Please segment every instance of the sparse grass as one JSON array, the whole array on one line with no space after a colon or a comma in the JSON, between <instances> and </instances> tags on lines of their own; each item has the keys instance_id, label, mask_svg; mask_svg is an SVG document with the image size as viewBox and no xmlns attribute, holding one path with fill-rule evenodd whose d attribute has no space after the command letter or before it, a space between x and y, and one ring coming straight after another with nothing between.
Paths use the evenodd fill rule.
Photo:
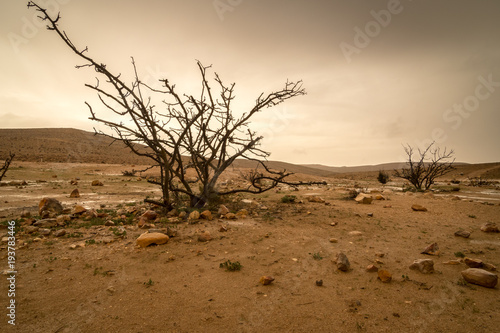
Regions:
<instances>
[{"instance_id":1,"label":"sparse grass","mask_svg":"<svg viewBox=\"0 0 500 333\"><path fill-rule=\"evenodd\" d=\"M314 260L322 260L323 258L319 252L315 253L312 254Z\"/></svg>"},{"instance_id":2,"label":"sparse grass","mask_svg":"<svg viewBox=\"0 0 500 333\"><path fill-rule=\"evenodd\" d=\"M50 263L58 259L56 258L58 257L51 256L45 260L48 261Z\"/></svg>"},{"instance_id":3,"label":"sparse grass","mask_svg":"<svg viewBox=\"0 0 500 333\"><path fill-rule=\"evenodd\" d=\"M54 243L54 241L45 241L44 244L48 246L52 246Z\"/></svg>"},{"instance_id":4,"label":"sparse grass","mask_svg":"<svg viewBox=\"0 0 500 333\"><path fill-rule=\"evenodd\" d=\"M282 203L294 203L296 199L296 196L294 195L286 195L282 197L281 200Z\"/></svg>"},{"instance_id":5,"label":"sparse grass","mask_svg":"<svg viewBox=\"0 0 500 333\"><path fill-rule=\"evenodd\" d=\"M454 253L455 257L464 258L465 256L465 254L463 252L459 251Z\"/></svg>"},{"instance_id":6,"label":"sparse grass","mask_svg":"<svg viewBox=\"0 0 500 333\"><path fill-rule=\"evenodd\" d=\"M470 214L467 216L470 218L476 218L476 215Z\"/></svg>"},{"instance_id":7,"label":"sparse grass","mask_svg":"<svg viewBox=\"0 0 500 333\"><path fill-rule=\"evenodd\" d=\"M66 234L66 237L69 238L79 238L83 237L83 233L79 232L76 232L72 233Z\"/></svg>"},{"instance_id":8,"label":"sparse grass","mask_svg":"<svg viewBox=\"0 0 500 333\"><path fill-rule=\"evenodd\" d=\"M234 262L234 263L229 260L228 260L225 262L220 264L219 267L221 268L225 268L227 272L228 271L239 271L243 267L238 261Z\"/></svg>"},{"instance_id":9,"label":"sparse grass","mask_svg":"<svg viewBox=\"0 0 500 333\"><path fill-rule=\"evenodd\" d=\"M123 237L121 238L125 237L127 233L126 230L120 230L120 228L116 228L117 227L113 228L110 228L110 229L116 237Z\"/></svg>"},{"instance_id":10,"label":"sparse grass","mask_svg":"<svg viewBox=\"0 0 500 333\"><path fill-rule=\"evenodd\" d=\"M144 284L146 287L150 287L154 285L154 283L151 278L147 281L149 282L144 282Z\"/></svg>"},{"instance_id":11,"label":"sparse grass","mask_svg":"<svg viewBox=\"0 0 500 333\"><path fill-rule=\"evenodd\" d=\"M90 239L85 241L86 245L91 245L96 244L96 243L95 239Z\"/></svg>"},{"instance_id":12,"label":"sparse grass","mask_svg":"<svg viewBox=\"0 0 500 333\"><path fill-rule=\"evenodd\" d=\"M96 218L92 218L88 221L85 221L77 225L77 228L79 228L83 227L87 229L93 226L102 225L106 224L105 223L105 219L97 217Z\"/></svg>"}]
</instances>

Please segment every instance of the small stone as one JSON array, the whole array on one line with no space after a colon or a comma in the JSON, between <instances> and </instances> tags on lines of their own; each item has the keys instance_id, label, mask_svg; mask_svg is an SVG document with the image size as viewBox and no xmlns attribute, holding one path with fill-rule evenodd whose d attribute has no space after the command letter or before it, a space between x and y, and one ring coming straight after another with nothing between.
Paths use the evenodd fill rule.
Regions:
<instances>
[{"instance_id":1,"label":"small stone","mask_svg":"<svg viewBox=\"0 0 500 333\"><path fill-rule=\"evenodd\" d=\"M336 222L332 222L331 221L330 226L337 226L338 223Z\"/></svg>"},{"instance_id":2,"label":"small stone","mask_svg":"<svg viewBox=\"0 0 500 333\"><path fill-rule=\"evenodd\" d=\"M363 233L360 231L352 231L348 233L350 236L361 236Z\"/></svg>"},{"instance_id":3,"label":"small stone","mask_svg":"<svg viewBox=\"0 0 500 333\"><path fill-rule=\"evenodd\" d=\"M193 221L198 220L200 217L200 213L197 211L196 210L192 211L189 215L188 220Z\"/></svg>"},{"instance_id":4,"label":"small stone","mask_svg":"<svg viewBox=\"0 0 500 333\"><path fill-rule=\"evenodd\" d=\"M42 219L32 224L35 226L41 228L49 228L56 227L57 225L57 220L53 218L49 218L51 219Z\"/></svg>"},{"instance_id":5,"label":"small stone","mask_svg":"<svg viewBox=\"0 0 500 333\"><path fill-rule=\"evenodd\" d=\"M466 257L465 259L464 257L464 263L471 268L479 268L483 267L483 263L482 260L476 259L474 259Z\"/></svg>"},{"instance_id":6,"label":"small stone","mask_svg":"<svg viewBox=\"0 0 500 333\"><path fill-rule=\"evenodd\" d=\"M68 222L71 221L71 216L69 215L60 215L56 217L57 226L58 225L62 226L64 225Z\"/></svg>"},{"instance_id":7,"label":"small stone","mask_svg":"<svg viewBox=\"0 0 500 333\"><path fill-rule=\"evenodd\" d=\"M347 257L344 253L340 252L337 254L336 263L337 267L340 271L344 271L344 272L348 271L350 267L350 263Z\"/></svg>"},{"instance_id":8,"label":"small stone","mask_svg":"<svg viewBox=\"0 0 500 333\"><path fill-rule=\"evenodd\" d=\"M325 200L322 198L318 196L316 196L312 195L314 196L310 196L306 199L310 202L317 203L325 203Z\"/></svg>"},{"instance_id":9,"label":"small stone","mask_svg":"<svg viewBox=\"0 0 500 333\"><path fill-rule=\"evenodd\" d=\"M373 217L374 214L372 213L367 213L368 218L369 217Z\"/></svg>"},{"instance_id":10,"label":"small stone","mask_svg":"<svg viewBox=\"0 0 500 333\"><path fill-rule=\"evenodd\" d=\"M182 219L186 218L187 214L185 211L182 211L180 212L178 217L181 219Z\"/></svg>"},{"instance_id":11,"label":"small stone","mask_svg":"<svg viewBox=\"0 0 500 333\"><path fill-rule=\"evenodd\" d=\"M480 230L487 233L496 233L500 232L500 231L496 224L488 222L482 226Z\"/></svg>"},{"instance_id":12,"label":"small stone","mask_svg":"<svg viewBox=\"0 0 500 333\"><path fill-rule=\"evenodd\" d=\"M107 226L114 226L115 224L113 221L109 220L107 220L104 225Z\"/></svg>"},{"instance_id":13,"label":"small stone","mask_svg":"<svg viewBox=\"0 0 500 333\"><path fill-rule=\"evenodd\" d=\"M359 193L354 200L359 203L362 204L371 204L373 199L371 195L363 194L365 193Z\"/></svg>"},{"instance_id":14,"label":"small stone","mask_svg":"<svg viewBox=\"0 0 500 333\"><path fill-rule=\"evenodd\" d=\"M247 217L249 213L248 212L246 209L242 209L240 210L236 213L236 217L239 218L243 219Z\"/></svg>"},{"instance_id":15,"label":"small stone","mask_svg":"<svg viewBox=\"0 0 500 333\"><path fill-rule=\"evenodd\" d=\"M337 243L338 241L338 239L334 238L330 238L329 242L330 240L330 243Z\"/></svg>"},{"instance_id":16,"label":"small stone","mask_svg":"<svg viewBox=\"0 0 500 333\"><path fill-rule=\"evenodd\" d=\"M460 231L457 231L453 234L456 236L465 238L469 238L471 234L470 232L462 230L458 230Z\"/></svg>"},{"instance_id":17,"label":"small stone","mask_svg":"<svg viewBox=\"0 0 500 333\"><path fill-rule=\"evenodd\" d=\"M39 229L38 232L40 235L45 236L49 236L51 232L51 230L49 229L41 228L43 229Z\"/></svg>"},{"instance_id":18,"label":"small stone","mask_svg":"<svg viewBox=\"0 0 500 333\"><path fill-rule=\"evenodd\" d=\"M230 219L230 220L234 219L238 219L237 218L236 214L232 213L227 213L225 216L226 219Z\"/></svg>"},{"instance_id":19,"label":"small stone","mask_svg":"<svg viewBox=\"0 0 500 333\"><path fill-rule=\"evenodd\" d=\"M323 280L316 280L316 286L323 286Z\"/></svg>"},{"instance_id":20,"label":"small stone","mask_svg":"<svg viewBox=\"0 0 500 333\"><path fill-rule=\"evenodd\" d=\"M226 226L222 225L221 225L219 229L219 232L227 232L228 230L228 228Z\"/></svg>"},{"instance_id":21,"label":"small stone","mask_svg":"<svg viewBox=\"0 0 500 333\"><path fill-rule=\"evenodd\" d=\"M156 219L158 215L157 212L156 212L152 210L148 210L140 216L150 221L152 221Z\"/></svg>"},{"instance_id":22,"label":"small stone","mask_svg":"<svg viewBox=\"0 0 500 333\"><path fill-rule=\"evenodd\" d=\"M177 230L173 229L174 228L167 227L167 229L166 234L170 237L176 237L178 233Z\"/></svg>"},{"instance_id":23,"label":"small stone","mask_svg":"<svg viewBox=\"0 0 500 333\"><path fill-rule=\"evenodd\" d=\"M79 198L80 196L79 191L78 189L74 189L71 193L69 197L72 198Z\"/></svg>"},{"instance_id":24,"label":"small stone","mask_svg":"<svg viewBox=\"0 0 500 333\"><path fill-rule=\"evenodd\" d=\"M385 200L385 197L384 196L380 194L376 194L374 197L375 200Z\"/></svg>"},{"instance_id":25,"label":"small stone","mask_svg":"<svg viewBox=\"0 0 500 333\"><path fill-rule=\"evenodd\" d=\"M147 233L147 232L142 234L137 238L136 243L141 247L146 247L152 244L156 244L159 245L164 244L168 242L169 238L168 236L162 233Z\"/></svg>"},{"instance_id":26,"label":"small stone","mask_svg":"<svg viewBox=\"0 0 500 333\"><path fill-rule=\"evenodd\" d=\"M78 185L78 181L76 179L72 179L71 181L70 179L70 184L73 185Z\"/></svg>"},{"instance_id":27,"label":"small stone","mask_svg":"<svg viewBox=\"0 0 500 333\"><path fill-rule=\"evenodd\" d=\"M31 217L31 213L30 212L25 210L24 212L23 210L20 217L23 218L29 218Z\"/></svg>"},{"instance_id":28,"label":"small stone","mask_svg":"<svg viewBox=\"0 0 500 333\"><path fill-rule=\"evenodd\" d=\"M274 277L270 276L262 276L260 279L260 283L264 285L268 285L272 283L275 279Z\"/></svg>"},{"instance_id":29,"label":"small stone","mask_svg":"<svg viewBox=\"0 0 500 333\"><path fill-rule=\"evenodd\" d=\"M87 209L80 205L77 205L73 207L72 214L75 215L82 214L86 212L87 210Z\"/></svg>"},{"instance_id":30,"label":"small stone","mask_svg":"<svg viewBox=\"0 0 500 333\"><path fill-rule=\"evenodd\" d=\"M114 287L112 286L109 287L105 290L111 295L113 295L115 292L116 291Z\"/></svg>"},{"instance_id":31,"label":"small stone","mask_svg":"<svg viewBox=\"0 0 500 333\"><path fill-rule=\"evenodd\" d=\"M413 270L417 270L424 274L429 274L434 272L434 263L432 259L417 259L408 267Z\"/></svg>"},{"instance_id":32,"label":"small stone","mask_svg":"<svg viewBox=\"0 0 500 333\"><path fill-rule=\"evenodd\" d=\"M426 212L427 210L428 209L422 206L417 204L413 204L411 207L412 210L415 211L419 211Z\"/></svg>"},{"instance_id":33,"label":"small stone","mask_svg":"<svg viewBox=\"0 0 500 333\"><path fill-rule=\"evenodd\" d=\"M470 268L461 272L462 277L468 282L474 284L490 288L494 288L498 282L498 277L497 275L482 269L476 268Z\"/></svg>"},{"instance_id":34,"label":"small stone","mask_svg":"<svg viewBox=\"0 0 500 333\"><path fill-rule=\"evenodd\" d=\"M91 186L103 186L103 183L101 181L97 180L93 180L91 184Z\"/></svg>"},{"instance_id":35,"label":"small stone","mask_svg":"<svg viewBox=\"0 0 500 333\"><path fill-rule=\"evenodd\" d=\"M392 208L392 205L384 205L383 208Z\"/></svg>"},{"instance_id":36,"label":"small stone","mask_svg":"<svg viewBox=\"0 0 500 333\"><path fill-rule=\"evenodd\" d=\"M64 229L60 229L58 230L54 233L55 238L56 237L61 237L65 235L66 235L66 230Z\"/></svg>"},{"instance_id":37,"label":"small stone","mask_svg":"<svg viewBox=\"0 0 500 333\"><path fill-rule=\"evenodd\" d=\"M392 278L392 274L388 271L384 269L380 269L379 271L378 269L378 280L379 278L382 282L387 283L391 282Z\"/></svg>"},{"instance_id":38,"label":"small stone","mask_svg":"<svg viewBox=\"0 0 500 333\"><path fill-rule=\"evenodd\" d=\"M200 214L200 216L201 218L207 220L211 221L213 218L211 211L207 210L206 210L204 211Z\"/></svg>"},{"instance_id":39,"label":"small stone","mask_svg":"<svg viewBox=\"0 0 500 333\"><path fill-rule=\"evenodd\" d=\"M367 272L378 272L379 269L375 265L371 264L367 266L366 269Z\"/></svg>"},{"instance_id":40,"label":"small stone","mask_svg":"<svg viewBox=\"0 0 500 333\"><path fill-rule=\"evenodd\" d=\"M440 252L437 243L433 243L426 247L423 252L420 253L422 254L435 255L439 255Z\"/></svg>"},{"instance_id":41,"label":"small stone","mask_svg":"<svg viewBox=\"0 0 500 333\"><path fill-rule=\"evenodd\" d=\"M497 270L496 266L493 265L489 263L483 263L483 264L482 268L490 271L497 271Z\"/></svg>"},{"instance_id":42,"label":"small stone","mask_svg":"<svg viewBox=\"0 0 500 333\"><path fill-rule=\"evenodd\" d=\"M39 229L39 227L35 226L25 226L24 228L24 232L27 234L29 234L37 232Z\"/></svg>"},{"instance_id":43,"label":"small stone","mask_svg":"<svg viewBox=\"0 0 500 333\"><path fill-rule=\"evenodd\" d=\"M198 239L199 242L207 242L211 240L212 239L211 235L209 231L204 231L199 234Z\"/></svg>"},{"instance_id":44,"label":"small stone","mask_svg":"<svg viewBox=\"0 0 500 333\"><path fill-rule=\"evenodd\" d=\"M460 260L448 260L450 261L443 262L443 264L448 265L457 265L461 264Z\"/></svg>"},{"instance_id":45,"label":"small stone","mask_svg":"<svg viewBox=\"0 0 500 333\"><path fill-rule=\"evenodd\" d=\"M224 205L220 205L219 209L218 210L218 215L221 216L221 215L224 216L230 212L228 208Z\"/></svg>"}]
</instances>

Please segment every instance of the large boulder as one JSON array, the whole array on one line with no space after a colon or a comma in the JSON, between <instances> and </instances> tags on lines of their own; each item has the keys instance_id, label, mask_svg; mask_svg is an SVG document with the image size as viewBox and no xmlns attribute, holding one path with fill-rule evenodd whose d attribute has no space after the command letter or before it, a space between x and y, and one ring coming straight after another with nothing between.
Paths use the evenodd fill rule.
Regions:
<instances>
[{"instance_id":1,"label":"large boulder","mask_svg":"<svg viewBox=\"0 0 500 333\"><path fill-rule=\"evenodd\" d=\"M40 201L39 206L39 215L43 217L54 217L62 213L63 209L63 208L62 204L57 200L58 199L45 197Z\"/></svg>"},{"instance_id":2,"label":"large boulder","mask_svg":"<svg viewBox=\"0 0 500 333\"><path fill-rule=\"evenodd\" d=\"M359 203L364 204L371 204L373 199L371 195L366 194L362 193L359 193L354 200Z\"/></svg>"}]
</instances>

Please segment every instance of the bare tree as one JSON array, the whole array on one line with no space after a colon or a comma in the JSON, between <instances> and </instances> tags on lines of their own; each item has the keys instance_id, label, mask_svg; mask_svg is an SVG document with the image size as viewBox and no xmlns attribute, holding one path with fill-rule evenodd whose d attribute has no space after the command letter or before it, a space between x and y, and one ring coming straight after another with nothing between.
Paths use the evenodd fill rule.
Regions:
<instances>
[{"instance_id":1,"label":"bare tree","mask_svg":"<svg viewBox=\"0 0 500 333\"><path fill-rule=\"evenodd\" d=\"M56 32L69 48L86 62L76 68L91 67L105 80L106 87L102 86L98 77L95 84L85 86L97 92L99 99L106 108L126 120L118 122L100 117L86 101L91 115L90 119L105 125L112 130L112 134L95 130L96 134L107 136L124 143L136 154L150 158L160 169L160 178L148 180L162 187L162 199L158 201L147 200L169 208L181 193L189 196L192 204L207 202L215 196L241 192L262 193L282 183L286 183L285 178L291 174L284 171L272 171L263 162L270 154L260 148L262 138L248 127L250 118L266 108L275 106L290 98L305 94L301 81L293 82L287 81L281 90L267 94L262 93L249 111L238 117L232 113L232 104L235 84L225 85L217 73L214 73L214 79L218 91L213 93L209 80L208 68L197 62L201 78L201 91L198 97L177 92L175 85L166 79L161 79L162 88L158 89L151 87L139 79L135 62L133 58L134 81L128 85L117 75L110 72L105 65L88 56L88 48L79 49L74 45L65 32L59 29L58 24L60 17L52 18L45 9L30 0L27 7L34 7L40 14L40 19L47 22L47 29ZM250 159L262 167L264 174L250 174L248 179L250 184L247 188L235 189L223 192L217 191L217 182L220 176L237 158ZM153 94L160 96L165 106L163 110L158 110L150 98ZM187 174L189 169L193 169L201 186L197 190ZM265 185L261 185L264 179L271 180Z\"/></svg>"},{"instance_id":2,"label":"bare tree","mask_svg":"<svg viewBox=\"0 0 500 333\"><path fill-rule=\"evenodd\" d=\"M395 170L394 175L396 177L406 179L418 190L426 190L430 188L436 178L450 172L456 168L453 165L455 158L453 158L454 150L449 151L445 148L443 152L438 148L432 148L435 142L433 142L424 150L418 149L418 156L416 160L414 160L414 150L409 144L403 146L409 160L406 163L406 167L399 170Z\"/></svg>"},{"instance_id":3,"label":"bare tree","mask_svg":"<svg viewBox=\"0 0 500 333\"><path fill-rule=\"evenodd\" d=\"M0 167L0 181L2 180L6 173L11 163L15 156L15 154L11 153L9 153L9 156L5 159L4 164L4 165Z\"/></svg>"}]
</instances>

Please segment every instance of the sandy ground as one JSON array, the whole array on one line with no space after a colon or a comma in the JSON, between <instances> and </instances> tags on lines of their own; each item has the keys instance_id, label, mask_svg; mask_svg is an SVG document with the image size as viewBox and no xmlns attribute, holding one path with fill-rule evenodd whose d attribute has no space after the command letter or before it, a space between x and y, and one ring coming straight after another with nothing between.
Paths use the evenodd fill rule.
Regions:
<instances>
[{"instance_id":1,"label":"sandy ground","mask_svg":"<svg viewBox=\"0 0 500 333\"><path fill-rule=\"evenodd\" d=\"M189 222L183 220L162 218L155 223L157 228L170 228L178 233L165 244L141 248L136 246L136 238L146 230L138 228L133 218L149 207L141 203L145 196L158 194L157 188L145 181L121 176L121 171L133 169L125 165L36 163L19 162L9 171L7 181L27 180L27 186L0 186L0 221L4 221L0 234L7 234L6 221L18 218L24 209L38 215L38 203L43 196L58 198L67 209L79 204L85 207L113 211L124 208L130 218L123 226L127 232L124 237L116 236L116 228L75 218L66 228L67 235L62 237L27 234L21 228L17 234L16 265L16 326L8 325L7 306L9 301L7 275L0 280L0 303L4 313L0 325L1 332L368 332L495 332L500 324L500 297L498 285L493 289L465 283L459 273L467 268L466 264L448 265L444 263L464 255L500 267L500 233L483 233L479 228L486 222L500 223L500 192L498 187L471 187L460 185L460 191L428 194L401 191L401 183L390 183L383 187L375 180L331 178L326 186L306 187L297 190L284 188L257 196L244 195L227 198L226 205L234 214L244 207L249 213L247 217L234 220L218 219ZM355 187L364 191L379 190L386 199L363 205L347 199L348 190ZM408 269L415 259L433 259L435 271L431 275ZM384 283L365 269L371 263L392 273L392 282ZM338 270L334 261L339 252L346 254L352 267L347 273ZM0 252L0 271L8 269L7 244L3 243ZM439 256L421 254L425 247L436 241L440 250ZM241 271L227 271L219 266L228 260L242 264ZM213 238L208 242L198 242L198 234L208 230ZM469 239L454 236L454 232L461 229L473 232ZM276 278L270 285L261 285L258 280L264 275ZM297 203L281 203L284 195L295 195ZM427 207L427 212L412 212L412 203ZM73 187L80 190L81 198L68 198ZM325 203L307 201L312 196L322 197ZM92 187L89 183L96 178L105 186ZM447 182L436 185L436 189L451 189ZM227 173L226 178L236 180L238 172ZM78 186L68 184L76 177L80 178ZM323 286L316 286L317 280L323 280ZM86 245L71 250L74 244Z\"/></svg>"}]
</instances>

